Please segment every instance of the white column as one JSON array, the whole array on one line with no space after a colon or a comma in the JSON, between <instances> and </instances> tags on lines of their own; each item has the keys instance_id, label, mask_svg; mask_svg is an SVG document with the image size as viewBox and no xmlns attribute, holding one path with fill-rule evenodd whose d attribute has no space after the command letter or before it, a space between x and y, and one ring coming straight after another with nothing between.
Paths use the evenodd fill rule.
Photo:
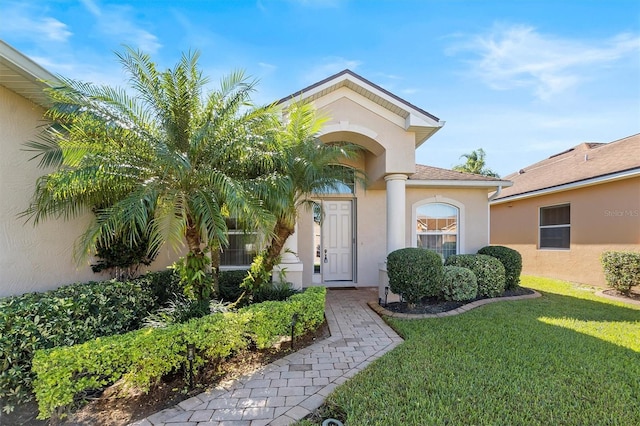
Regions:
<instances>
[{"instance_id":1,"label":"white column","mask_svg":"<svg viewBox=\"0 0 640 426\"><path fill-rule=\"evenodd\" d=\"M303 285L303 264L300 260L297 254L298 248L298 229L296 224L293 234L289 236L285 242L281 256L281 263L273 268L272 281L286 281L292 283L294 288L298 289L302 289Z\"/></svg>"},{"instance_id":2,"label":"white column","mask_svg":"<svg viewBox=\"0 0 640 426\"><path fill-rule=\"evenodd\" d=\"M406 201L405 186L408 175L400 174L392 174L385 176L386 186L387 218L387 254L401 248L405 248L405 223L406 213L405 209Z\"/></svg>"},{"instance_id":3,"label":"white column","mask_svg":"<svg viewBox=\"0 0 640 426\"><path fill-rule=\"evenodd\" d=\"M386 186L386 192L387 216L386 220L387 254L388 254L398 249L405 248L406 242L405 234L406 232L406 192L405 194L407 175L403 174L391 174L385 176ZM379 267L379 298L384 301L385 297L385 287L389 286L385 260ZM400 300L398 296L389 292L386 300L389 302Z\"/></svg>"}]
</instances>

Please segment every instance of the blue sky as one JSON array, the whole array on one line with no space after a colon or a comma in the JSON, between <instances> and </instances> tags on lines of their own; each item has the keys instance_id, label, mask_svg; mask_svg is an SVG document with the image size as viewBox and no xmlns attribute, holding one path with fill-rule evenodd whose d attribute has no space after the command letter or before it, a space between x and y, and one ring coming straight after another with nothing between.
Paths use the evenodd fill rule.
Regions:
<instances>
[{"instance_id":1,"label":"blue sky","mask_svg":"<svg viewBox=\"0 0 640 426\"><path fill-rule=\"evenodd\" d=\"M608 142L640 132L640 2L633 0L522 0L500 1L442 0L432 1L332 0L174 1L50 0L3 0L0 4L0 38L56 74L97 83L123 85L124 77L113 53L126 44L149 53L163 68L173 65L184 51L201 50L200 66L215 81L232 70L241 69L261 81L254 99L261 104L279 99L343 69L347 68L446 121L446 125L417 151L417 162L447 168L462 162L460 156L480 147L486 151L488 165L503 176L582 142Z\"/></svg>"}]
</instances>

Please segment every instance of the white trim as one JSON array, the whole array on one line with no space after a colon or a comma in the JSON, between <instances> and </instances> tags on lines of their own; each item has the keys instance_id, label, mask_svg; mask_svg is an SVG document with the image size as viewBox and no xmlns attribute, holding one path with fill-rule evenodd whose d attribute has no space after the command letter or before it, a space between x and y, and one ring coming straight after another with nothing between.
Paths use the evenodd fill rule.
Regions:
<instances>
[{"instance_id":1,"label":"white trim","mask_svg":"<svg viewBox=\"0 0 640 426\"><path fill-rule=\"evenodd\" d=\"M43 107L48 107L48 97L42 89L48 87L48 83L60 83L56 77L31 59L0 39L0 64L15 72L16 76L7 80L0 79L0 84Z\"/></svg>"},{"instance_id":2,"label":"white trim","mask_svg":"<svg viewBox=\"0 0 640 426\"><path fill-rule=\"evenodd\" d=\"M567 251L571 249L571 202L564 202L562 203L556 203L542 206L538 206L538 230L537 235L538 239L537 244L537 250L554 250ZM541 244L542 237L541 232L542 229L550 229L553 228L569 228L569 247L542 247ZM570 214L569 215L569 224L551 225L541 225L541 210L548 208L556 208L563 207L568 205Z\"/></svg>"},{"instance_id":3,"label":"white trim","mask_svg":"<svg viewBox=\"0 0 640 426\"><path fill-rule=\"evenodd\" d=\"M486 189L502 187L508 187L513 185L513 183L509 181L487 181L465 180L408 180L406 184L412 187L454 187L477 188L488 188Z\"/></svg>"},{"instance_id":4,"label":"white trim","mask_svg":"<svg viewBox=\"0 0 640 426\"><path fill-rule=\"evenodd\" d=\"M490 202L491 205L498 204L545 195L571 190L624 179L640 176L640 168L634 169L593 178L571 183L559 185L554 187L537 190L522 194L517 194L498 199Z\"/></svg>"},{"instance_id":5,"label":"white trim","mask_svg":"<svg viewBox=\"0 0 640 426\"><path fill-rule=\"evenodd\" d=\"M466 249L464 236L466 231L465 220L465 205L457 200L437 195L436 196L427 198L414 203L412 207L411 236L411 247L417 247L417 232L415 224L417 221L417 209L423 205L436 203L452 205L458 209L459 215L457 248L457 254L465 253Z\"/></svg>"}]
</instances>

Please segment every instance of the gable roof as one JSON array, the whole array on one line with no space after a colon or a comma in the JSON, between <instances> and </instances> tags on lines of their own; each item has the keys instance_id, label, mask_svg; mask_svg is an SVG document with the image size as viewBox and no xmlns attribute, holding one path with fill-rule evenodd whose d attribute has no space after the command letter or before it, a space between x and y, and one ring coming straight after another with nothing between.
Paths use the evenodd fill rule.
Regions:
<instances>
[{"instance_id":1,"label":"gable roof","mask_svg":"<svg viewBox=\"0 0 640 426\"><path fill-rule=\"evenodd\" d=\"M608 143L583 143L527 167L504 178L513 181L513 186L505 190L495 199L494 203L533 196L570 189L579 186L585 186L637 175L640 176L640 133Z\"/></svg>"},{"instance_id":2,"label":"gable roof","mask_svg":"<svg viewBox=\"0 0 640 426\"><path fill-rule=\"evenodd\" d=\"M281 99L276 103L286 105L293 101L301 99L311 102L345 86L361 95L405 119L405 130L415 132L415 139L416 147L420 145L441 128L446 123L434 115L410 103L348 69L346 69Z\"/></svg>"},{"instance_id":3,"label":"gable roof","mask_svg":"<svg viewBox=\"0 0 640 426\"><path fill-rule=\"evenodd\" d=\"M49 105L48 98L43 89L49 85L43 81L56 82L57 78L32 60L0 39L0 84L12 91L44 107Z\"/></svg>"},{"instance_id":4,"label":"gable roof","mask_svg":"<svg viewBox=\"0 0 640 426\"><path fill-rule=\"evenodd\" d=\"M468 187L480 187L487 188L506 187L511 186L511 182L503 179L485 176L476 174L459 172L447 169L424 165L420 164L416 164L416 172L408 177L407 186L413 186Z\"/></svg>"}]
</instances>

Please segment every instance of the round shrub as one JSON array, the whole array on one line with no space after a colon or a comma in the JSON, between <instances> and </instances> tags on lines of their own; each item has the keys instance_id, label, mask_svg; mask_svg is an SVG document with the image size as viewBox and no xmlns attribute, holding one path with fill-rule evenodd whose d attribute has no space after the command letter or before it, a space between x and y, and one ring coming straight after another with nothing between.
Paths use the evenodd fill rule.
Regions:
<instances>
[{"instance_id":1,"label":"round shrub","mask_svg":"<svg viewBox=\"0 0 640 426\"><path fill-rule=\"evenodd\" d=\"M640 252L620 251L607 251L601 254L601 262L603 266L606 281L609 286L628 296L632 286L640 285Z\"/></svg>"},{"instance_id":2,"label":"round shrub","mask_svg":"<svg viewBox=\"0 0 640 426\"><path fill-rule=\"evenodd\" d=\"M387 269L390 289L393 293L400 294L408 303L413 304L418 303L423 296L436 296L439 294L443 273L442 259L436 252L421 248L403 248L395 251L389 254L387 260Z\"/></svg>"},{"instance_id":3,"label":"round shrub","mask_svg":"<svg viewBox=\"0 0 640 426\"><path fill-rule=\"evenodd\" d=\"M478 288L476 276L470 269L456 266L445 266L444 269L443 279L441 289L441 293L444 300L453 301L464 301L473 299L477 296Z\"/></svg>"},{"instance_id":4,"label":"round shrub","mask_svg":"<svg viewBox=\"0 0 640 426\"><path fill-rule=\"evenodd\" d=\"M505 285L505 289L512 289L518 287L520 282L520 276L522 269L522 258L519 252L510 248L503 246L488 246L481 248L478 252L478 254L488 255L497 259L501 262L505 269L505 276L506 280Z\"/></svg>"},{"instance_id":5,"label":"round shrub","mask_svg":"<svg viewBox=\"0 0 640 426\"><path fill-rule=\"evenodd\" d=\"M496 297L501 295L505 289L505 269L499 260L490 256L481 254L468 254L464 255L453 255L448 257L445 266L457 266L470 269L476 276L478 288L478 296L483 297Z\"/></svg>"}]
</instances>

